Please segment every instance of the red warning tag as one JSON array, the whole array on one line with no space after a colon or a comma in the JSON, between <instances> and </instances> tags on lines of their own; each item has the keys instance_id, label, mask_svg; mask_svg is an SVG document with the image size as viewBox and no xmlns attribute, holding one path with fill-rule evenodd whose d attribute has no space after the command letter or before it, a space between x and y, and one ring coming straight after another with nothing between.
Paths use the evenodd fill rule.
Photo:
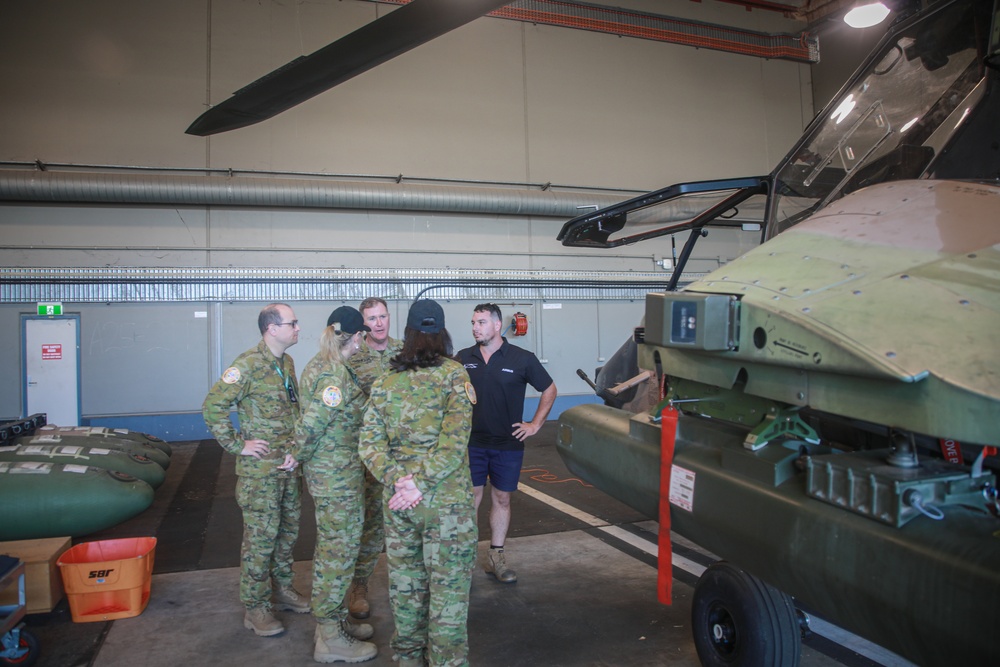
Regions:
<instances>
[{"instance_id":1,"label":"red warning tag","mask_svg":"<svg viewBox=\"0 0 1000 667\"><path fill-rule=\"evenodd\" d=\"M952 463L963 464L963 457L961 451L961 444L957 441L954 440L941 438L939 441L939 445L944 459Z\"/></svg>"}]
</instances>

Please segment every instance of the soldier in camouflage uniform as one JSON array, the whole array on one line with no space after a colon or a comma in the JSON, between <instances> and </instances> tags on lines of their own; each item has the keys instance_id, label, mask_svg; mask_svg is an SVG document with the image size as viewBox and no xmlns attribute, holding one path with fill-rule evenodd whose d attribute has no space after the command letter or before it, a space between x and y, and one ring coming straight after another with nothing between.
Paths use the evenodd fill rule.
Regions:
<instances>
[{"instance_id":1,"label":"soldier in camouflage uniform","mask_svg":"<svg viewBox=\"0 0 1000 667\"><path fill-rule=\"evenodd\" d=\"M402 352L391 361L391 371L374 382L361 431L359 448L363 461L385 487L383 492L387 563L389 567L390 599L396 628L391 644L399 657L399 667L459 667L468 665L468 641L467 622L471 576L476 554L477 533L467 453L474 393L464 368L447 356L451 346L441 307L434 301L420 300L410 307Z\"/></svg>"},{"instance_id":2,"label":"soldier in camouflage uniform","mask_svg":"<svg viewBox=\"0 0 1000 667\"><path fill-rule=\"evenodd\" d=\"M287 304L269 304L260 313L257 321L263 339L259 344L239 356L210 390L203 404L203 417L214 437L226 451L237 456L236 467L237 480L236 499L243 512L244 530L241 554L240 598L246 608L243 626L261 636L273 636L282 633L285 626L271 614L272 607L302 613L309 611L309 600L293 589L292 550L298 535L301 512L301 479L291 452L299 410L297 382L293 359L284 352L298 341L299 326L292 310ZM235 404L241 432L237 434L230 420L230 409Z\"/></svg>"},{"instance_id":3,"label":"soldier in camouflage uniform","mask_svg":"<svg viewBox=\"0 0 1000 667\"><path fill-rule=\"evenodd\" d=\"M382 516L382 486L366 468L364 490L364 524L354 578L348 593L349 612L356 618L365 619L371 614L368 599L368 580L384 547L384 524ZM360 303L359 310L369 331L366 335L360 351L349 359L348 363L355 372L359 383L367 396L375 379L385 374L389 367L389 360L401 351L403 342L389 336L390 318L386 302L379 297L371 297Z\"/></svg>"},{"instance_id":4,"label":"soldier in camouflage uniform","mask_svg":"<svg viewBox=\"0 0 1000 667\"><path fill-rule=\"evenodd\" d=\"M363 519L363 489L365 470L358 454L357 444L365 397L354 373L344 362L359 351L366 326L360 313L352 307L343 306L332 312L320 341L320 351L305 367L301 379L303 411L296 429L295 459L301 464L309 491L315 502L316 542L313 564L312 610L316 621L314 660L324 663L339 661L360 662L376 657L377 649L374 644L362 640L370 638L375 630L368 624L349 625L345 596L354 573Z\"/></svg>"}]
</instances>

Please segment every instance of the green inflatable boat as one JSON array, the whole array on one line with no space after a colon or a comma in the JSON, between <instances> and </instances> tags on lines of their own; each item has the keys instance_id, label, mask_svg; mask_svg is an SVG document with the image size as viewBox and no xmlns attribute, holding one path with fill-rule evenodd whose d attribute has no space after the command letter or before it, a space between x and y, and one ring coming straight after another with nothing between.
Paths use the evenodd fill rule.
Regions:
<instances>
[{"instance_id":1,"label":"green inflatable boat","mask_svg":"<svg viewBox=\"0 0 1000 667\"><path fill-rule=\"evenodd\" d=\"M72 463L121 472L137 478L147 483L155 489L161 485L165 478L165 471L161 466L150 458L140 454L102 446L90 446L30 444L21 445L15 444L7 446L0 446L0 462L33 462Z\"/></svg>"},{"instance_id":2,"label":"green inflatable boat","mask_svg":"<svg viewBox=\"0 0 1000 667\"><path fill-rule=\"evenodd\" d=\"M75 537L85 535L110 527L135 516L149 507L155 498L153 488L147 483L128 474L84 465L43 462L4 462L0 463L0 529L0 541L32 539L66 535Z\"/></svg>"},{"instance_id":3,"label":"green inflatable boat","mask_svg":"<svg viewBox=\"0 0 1000 667\"><path fill-rule=\"evenodd\" d=\"M105 439L124 440L154 447L160 450L169 457L173 453L170 445L165 441L155 436L126 429L99 427L69 426L58 426L50 424L37 427L33 432L37 435L57 434L63 436L70 435L76 437L86 437L98 439Z\"/></svg>"},{"instance_id":4,"label":"green inflatable boat","mask_svg":"<svg viewBox=\"0 0 1000 667\"><path fill-rule=\"evenodd\" d=\"M110 437L95 438L90 436L68 432L48 430L47 431L37 430L35 434L18 436L4 442L4 444L27 446L64 446L87 447L103 447L141 456L152 460L164 470L168 469L170 464L170 456L154 446L138 442Z\"/></svg>"}]
</instances>

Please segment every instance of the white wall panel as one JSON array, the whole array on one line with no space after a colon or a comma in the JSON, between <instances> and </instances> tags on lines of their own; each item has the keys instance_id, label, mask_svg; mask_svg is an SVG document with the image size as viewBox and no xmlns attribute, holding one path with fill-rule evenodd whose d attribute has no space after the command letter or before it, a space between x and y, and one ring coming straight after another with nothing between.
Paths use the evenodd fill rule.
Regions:
<instances>
[{"instance_id":1,"label":"white wall panel","mask_svg":"<svg viewBox=\"0 0 1000 667\"><path fill-rule=\"evenodd\" d=\"M209 326L207 318L197 317L196 312L205 310L204 304L169 304L80 305L69 309L80 313L82 405L84 415L179 412L201 409L197 390L203 387L204 370L207 366Z\"/></svg>"},{"instance_id":2,"label":"white wall panel","mask_svg":"<svg viewBox=\"0 0 1000 667\"><path fill-rule=\"evenodd\" d=\"M185 139L186 116L203 105L205 94L206 3L202 0L172 0L168 2L137 2L50 0L15 0L4 3L0 23L0 74L5 102L0 106L0 159L98 164L148 165L199 165L204 158L204 143L193 138Z\"/></svg>"}]
</instances>

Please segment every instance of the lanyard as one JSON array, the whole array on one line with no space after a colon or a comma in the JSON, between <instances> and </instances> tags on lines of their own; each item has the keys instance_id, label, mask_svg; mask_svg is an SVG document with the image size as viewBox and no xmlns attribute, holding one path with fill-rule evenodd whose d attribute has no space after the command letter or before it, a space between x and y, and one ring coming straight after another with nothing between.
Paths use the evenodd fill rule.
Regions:
<instances>
[{"instance_id":1,"label":"lanyard","mask_svg":"<svg viewBox=\"0 0 1000 667\"><path fill-rule=\"evenodd\" d=\"M294 387L291 383L289 378L286 377L278 363L275 360L274 364L274 368L283 382L288 398L291 403L297 403L297 398Z\"/></svg>"}]
</instances>

